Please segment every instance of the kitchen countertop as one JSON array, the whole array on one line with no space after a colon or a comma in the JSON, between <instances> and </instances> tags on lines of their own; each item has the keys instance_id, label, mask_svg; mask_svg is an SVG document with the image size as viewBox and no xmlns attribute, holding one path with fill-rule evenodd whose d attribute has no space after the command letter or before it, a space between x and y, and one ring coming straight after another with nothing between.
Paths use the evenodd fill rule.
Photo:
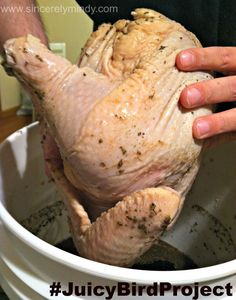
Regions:
<instances>
[{"instance_id":1,"label":"kitchen countertop","mask_svg":"<svg viewBox=\"0 0 236 300\"><path fill-rule=\"evenodd\" d=\"M0 129L1 127L0 136L0 142L1 142L7 137L14 132L23 127L31 123L32 121L32 116L17 116L16 113L18 109L19 108L16 108L3 112L0 111Z\"/></svg>"}]
</instances>

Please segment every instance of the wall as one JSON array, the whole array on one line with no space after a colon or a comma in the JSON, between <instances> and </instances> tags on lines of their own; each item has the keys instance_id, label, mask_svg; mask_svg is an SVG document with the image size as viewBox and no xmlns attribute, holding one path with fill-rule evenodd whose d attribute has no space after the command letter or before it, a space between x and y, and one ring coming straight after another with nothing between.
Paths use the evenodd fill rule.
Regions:
<instances>
[{"instance_id":1,"label":"wall","mask_svg":"<svg viewBox=\"0 0 236 300\"><path fill-rule=\"evenodd\" d=\"M77 9L77 3L73 0L39 0L37 1L41 8L41 15L43 19L48 37L50 42L66 42L66 49L67 57L71 62L75 63L83 46L91 32L93 24L91 19L83 12ZM16 79L7 76L2 68L0 68L0 85L1 107L3 111L17 106L20 104L20 87Z\"/></svg>"}]
</instances>

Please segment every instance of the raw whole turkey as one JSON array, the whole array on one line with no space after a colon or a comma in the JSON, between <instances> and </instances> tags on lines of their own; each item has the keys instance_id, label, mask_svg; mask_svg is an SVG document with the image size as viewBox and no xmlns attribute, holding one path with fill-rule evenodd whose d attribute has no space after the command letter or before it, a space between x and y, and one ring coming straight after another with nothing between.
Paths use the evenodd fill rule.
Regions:
<instances>
[{"instance_id":1,"label":"raw whole turkey","mask_svg":"<svg viewBox=\"0 0 236 300\"><path fill-rule=\"evenodd\" d=\"M36 38L30 35L15 39L8 40L5 44L5 65L30 90L36 110L47 125L48 132L55 138L63 163L61 168L49 162L54 181L64 196L64 200L68 210L71 230L74 242L80 255L89 259L118 266L130 266L161 237L164 231L173 225L181 210L185 198L198 172L203 144L192 137L192 121L197 117L209 114L211 110L207 107L190 111L184 110L178 103L180 94L184 87L192 83L209 79L212 76L205 72L180 72L175 66L176 55L183 49L202 46L196 37L179 24L152 10L146 9L137 9L132 13L134 20L119 20L113 25L104 23L90 37L83 50L77 65L73 65L66 59L54 54Z\"/></svg>"}]
</instances>

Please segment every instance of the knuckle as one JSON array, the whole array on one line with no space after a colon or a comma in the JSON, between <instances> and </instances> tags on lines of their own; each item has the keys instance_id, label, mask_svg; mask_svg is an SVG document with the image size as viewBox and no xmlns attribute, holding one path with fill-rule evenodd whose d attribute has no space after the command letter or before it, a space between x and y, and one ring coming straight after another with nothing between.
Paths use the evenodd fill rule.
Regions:
<instances>
[{"instance_id":1,"label":"knuckle","mask_svg":"<svg viewBox=\"0 0 236 300\"><path fill-rule=\"evenodd\" d=\"M205 81L205 82L200 83L196 86L199 91L201 95L201 100L203 105L207 105L212 103L212 96L213 92L211 87L212 83L209 81L210 82Z\"/></svg>"},{"instance_id":2,"label":"knuckle","mask_svg":"<svg viewBox=\"0 0 236 300\"><path fill-rule=\"evenodd\" d=\"M211 65L212 57L212 53L211 55L212 50L209 48L196 48L196 55L197 61L199 68L206 69L208 69L209 65L210 63Z\"/></svg>"},{"instance_id":3,"label":"knuckle","mask_svg":"<svg viewBox=\"0 0 236 300\"><path fill-rule=\"evenodd\" d=\"M206 58L208 57L205 49L203 48L201 49L196 49L195 52L196 63L199 68L204 68L207 64L208 59Z\"/></svg>"},{"instance_id":4,"label":"knuckle","mask_svg":"<svg viewBox=\"0 0 236 300\"><path fill-rule=\"evenodd\" d=\"M229 120L225 115L225 113L221 113L214 115L212 122L213 124L214 132L218 134L221 133L225 132L229 126Z\"/></svg>"},{"instance_id":5,"label":"knuckle","mask_svg":"<svg viewBox=\"0 0 236 300\"><path fill-rule=\"evenodd\" d=\"M219 47L219 53L221 64L222 69L225 70L230 66L231 61L231 57L229 49L226 47Z\"/></svg>"},{"instance_id":6,"label":"knuckle","mask_svg":"<svg viewBox=\"0 0 236 300\"><path fill-rule=\"evenodd\" d=\"M232 77L227 78L228 87L231 99L228 100L235 100L236 98L236 76Z\"/></svg>"}]
</instances>

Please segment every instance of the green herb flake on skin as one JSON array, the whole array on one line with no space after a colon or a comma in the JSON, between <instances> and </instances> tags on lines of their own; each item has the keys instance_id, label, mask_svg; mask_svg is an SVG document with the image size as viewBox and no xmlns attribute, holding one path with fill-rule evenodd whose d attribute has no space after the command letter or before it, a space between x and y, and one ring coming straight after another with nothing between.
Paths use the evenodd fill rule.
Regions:
<instances>
[{"instance_id":1,"label":"green herb flake on skin","mask_svg":"<svg viewBox=\"0 0 236 300\"><path fill-rule=\"evenodd\" d=\"M162 225L161 228L164 232L165 231L167 227L168 227L171 222L171 217L169 216L167 216L164 220Z\"/></svg>"},{"instance_id":2,"label":"green herb flake on skin","mask_svg":"<svg viewBox=\"0 0 236 300\"><path fill-rule=\"evenodd\" d=\"M167 47L165 46L160 46L159 50L161 51L165 49Z\"/></svg>"},{"instance_id":3,"label":"green herb flake on skin","mask_svg":"<svg viewBox=\"0 0 236 300\"><path fill-rule=\"evenodd\" d=\"M125 155L127 152L125 148L121 146L120 145L120 149L123 155Z\"/></svg>"},{"instance_id":4,"label":"green herb flake on skin","mask_svg":"<svg viewBox=\"0 0 236 300\"><path fill-rule=\"evenodd\" d=\"M41 62L45 61L37 54L35 56L36 60L37 59Z\"/></svg>"},{"instance_id":5,"label":"green herb flake on skin","mask_svg":"<svg viewBox=\"0 0 236 300\"><path fill-rule=\"evenodd\" d=\"M139 224L138 227L139 230L143 231L144 234L148 234L148 231L145 225L146 224Z\"/></svg>"},{"instance_id":6,"label":"green herb flake on skin","mask_svg":"<svg viewBox=\"0 0 236 300\"><path fill-rule=\"evenodd\" d=\"M157 212L155 211L156 207L156 204L155 203L151 203L149 209L150 210L149 217L151 218L155 216L156 214L157 216Z\"/></svg>"},{"instance_id":7,"label":"green herb flake on skin","mask_svg":"<svg viewBox=\"0 0 236 300\"><path fill-rule=\"evenodd\" d=\"M119 170L123 165L123 160L122 159L118 162L117 167Z\"/></svg>"},{"instance_id":8,"label":"green herb flake on skin","mask_svg":"<svg viewBox=\"0 0 236 300\"><path fill-rule=\"evenodd\" d=\"M35 90L34 92L38 98L42 101L44 100L45 96L45 92L39 90Z\"/></svg>"}]
</instances>

